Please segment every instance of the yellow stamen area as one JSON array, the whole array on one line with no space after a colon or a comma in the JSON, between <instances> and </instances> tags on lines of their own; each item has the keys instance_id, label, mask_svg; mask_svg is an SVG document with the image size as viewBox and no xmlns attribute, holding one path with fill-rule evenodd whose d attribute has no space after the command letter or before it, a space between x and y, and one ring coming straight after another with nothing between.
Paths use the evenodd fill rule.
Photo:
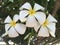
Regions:
<instances>
[{"instance_id":1,"label":"yellow stamen area","mask_svg":"<svg viewBox=\"0 0 60 45\"><path fill-rule=\"evenodd\" d=\"M48 25L48 20L45 20L45 21L42 26L45 27Z\"/></svg>"},{"instance_id":2,"label":"yellow stamen area","mask_svg":"<svg viewBox=\"0 0 60 45\"><path fill-rule=\"evenodd\" d=\"M30 14L28 15L32 15L31 16L37 12L33 9L30 9L28 13Z\"/></svg>"},{"instance_id":3,"label":"yellow stamen area","mask_svg":"<svg viewBox=\"0 0 60 45\"><path fill-rule=\"evenodd\" d=\"M15 27L16 23L15 21L11 21L10 24L11 26Z\"/></svg>"}]
</instances>

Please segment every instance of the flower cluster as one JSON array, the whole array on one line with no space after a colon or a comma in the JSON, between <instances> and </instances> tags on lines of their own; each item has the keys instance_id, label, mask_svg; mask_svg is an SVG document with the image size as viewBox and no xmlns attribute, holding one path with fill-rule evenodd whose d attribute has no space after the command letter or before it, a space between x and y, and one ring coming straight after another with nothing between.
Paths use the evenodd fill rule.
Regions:
<instances>
[{"instance_id":1,"label":"flower cluster","mask_svg":"<svg viewBox=\"0 0 60 45\"><path fill-rule=\"evenodd\" d=\"M16 14L15 16L14 14L13 21L10 16L7 16L7 17L4 22L5 24L5 29L6 33L1 36L9 35L7 36L11 37L15 37L19 36L20 33L21 35L25 33L26 29L26 27L30 28L28 27L32 28L33 27L36 32L38 32L37 36L45 37L49 37L49 34L51 34L51 36L55 37L55 33L57 20L50 14L49 13L47 17L46 14L43 12L42 11L44 11L46 9L40 5L36 3L35 2L33 9L32 6L29 4L31 3L26 2L26 3L22 5L19 9L20 10L19 15ZM19 20L22 22L25 22L26 24L16 22ZM41 11L39 10L43 10ZM27 29L27 31L28 31L28 30Z\"/></svg>"}]
</instances>

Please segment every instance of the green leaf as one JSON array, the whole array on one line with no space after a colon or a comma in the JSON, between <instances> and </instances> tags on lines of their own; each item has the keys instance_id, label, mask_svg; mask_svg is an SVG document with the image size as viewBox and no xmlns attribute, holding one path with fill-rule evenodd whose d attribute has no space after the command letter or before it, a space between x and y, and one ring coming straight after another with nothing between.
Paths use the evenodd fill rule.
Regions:
<instances>
[{"instance_id":1,"label":"green leaf","mask_svg":"<svg viewBox=\"0 0 60 45\"><path fill-rule=\"evenodd\" d=\"M14 2L14 0L9 0L10 2Z\"/></svg>"},{"instance_id":2,"label":"green leaf","mask_svg":"<svg viewBox=\"0 0 60 45\"><path fill-rule=\"evenodd\" d=\"M29 37L31 33L30 33L26 35L24 39L24 40L28 38Z\"/></svg>"}]
</instances>

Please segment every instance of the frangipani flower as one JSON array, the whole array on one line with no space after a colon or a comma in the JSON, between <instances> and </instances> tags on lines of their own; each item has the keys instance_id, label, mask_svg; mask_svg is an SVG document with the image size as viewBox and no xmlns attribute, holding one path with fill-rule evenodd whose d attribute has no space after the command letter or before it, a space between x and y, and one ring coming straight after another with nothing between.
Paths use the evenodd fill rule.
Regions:
<instances>
[{"instance_id":1,"label":"frangipani flower","mask_svg":"<svg viewBox=\"0 0 60 45\"><path fill-rule=\"evenodd\" d=\"M54 38L55 36L56 24L57 20L52 16L51 15L50 13L48 17L47 18L46 20L46 17L43 21L45 22L41 25L39 32L38 31L38 36L47 37L49 36L49 32Z\"/></svg>"},{"instance_id":2,"label":"frangipani flower","mask_svg":"<svg viewBox=\"0 0 60 45\"><path fill-rule=\"evenodd\" d=\"M7 18L6 18L4 23L6 23L5 26L6 33L5 34L7 33L9 37L16 37L20 35L18 34L24 34L26 29L26 26L24 24L18 23L17 22L19 18L18 19L18 15L14 15L13 20L9 17L11 16L7 16Z\"/></svg>"},{"instance_id":3,"label":"frangipani flower","mask_svg":"<svg viewBox=\"0 0 60 45\"><path fill-rule=\"evenodd\" d=\"M36 3L35 4L33 8L31 7L30 3L27 2L23 5L20 8L21 11L20 12L19 18L23 22L26 21L26 25L27 27L34 27L35 31L37 31L37 30L40 27L40 24L42 24L43 22L42 20L44 20L46 16L45 15L44 13L37 10L44 10L44 7L41 6L42 6ZM42 22L42 23L39 22ZM40 23L40 24L39 23Z\"/></svg>"}]
</instances>

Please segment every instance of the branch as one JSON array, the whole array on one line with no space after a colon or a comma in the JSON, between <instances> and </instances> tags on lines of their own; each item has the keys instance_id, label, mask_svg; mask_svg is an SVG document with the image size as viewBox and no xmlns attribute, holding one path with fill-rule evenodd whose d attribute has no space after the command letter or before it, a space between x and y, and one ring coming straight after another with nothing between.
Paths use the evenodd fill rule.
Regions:
<instances>
[{"instance_id":1,"label":"branch","mask_svg":"<svg viewBox=\"0 0 60 45\"><path fill-rule=\"evenodd\" d=\"M56 0L56 2L53 10L52 15L55 16L60 6L60 0Z\"/></svg>"}]
</instances>

